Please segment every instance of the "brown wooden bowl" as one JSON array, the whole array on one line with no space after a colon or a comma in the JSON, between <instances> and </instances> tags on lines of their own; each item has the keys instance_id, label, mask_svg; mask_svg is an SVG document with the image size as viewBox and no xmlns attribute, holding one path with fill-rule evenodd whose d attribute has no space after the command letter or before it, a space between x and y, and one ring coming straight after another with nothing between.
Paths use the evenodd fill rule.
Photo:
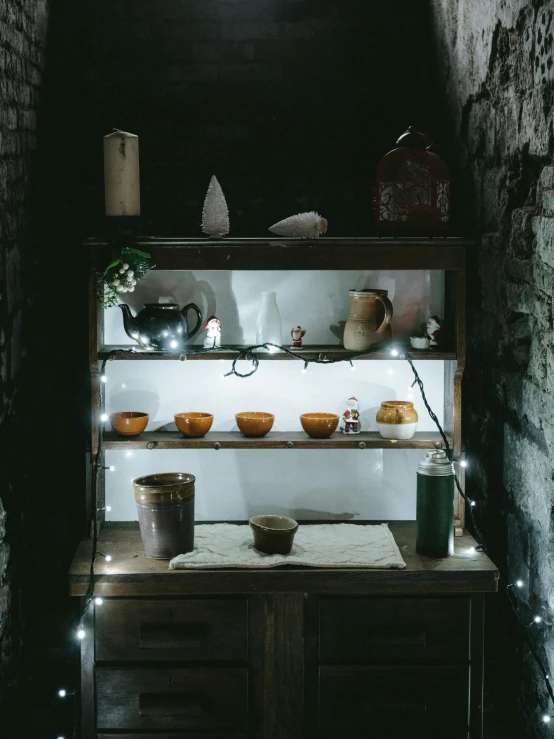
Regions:
<instances>
[{"instance_id":1,"label":"brown wooden bowl","mask_svg":"<svg viewBox=\"0 0 554 739\"><path fill-rule=\"evenodd\" d=\"M331 413L305 413L300 416L300 420L302 427L306 434L313 438L327 438L331 436L337 428L339 421L339 416Z\"/></svg>"},{"instance_id":2,"label":"brown wooden bowl","mask_svg":"<svg viewBox=\"0 0 554 739\"><path fill-rule=\"evenodd\" d=\"M249 524L253 531L255 548L262 552L269 554L289 554L292 548L294 537L298 528L298 523L293 519L288 517L275 515L261 515L250 518Z\"/></svg>"},{"instance_id":3,"label":"brown wooden bowl","mask_svg":"<svg viewBox=\"0 0 554 739\"><path fill-rule=\"evenodd\" d=\"M194 438L200 438L206 435L213 423L214 418L213 414L201 412L186 412L180 413L174 415L175 423L178 429L185 437Z\"/></svg>"},{"instance_id":4,"label":"brown wooden bowl","mask_svg":"<svg viewBox=\"0 0 554 739\"><path fill-rule=\"evenodd\" d=\"M245 436L254 438L265 436L272 428L274 421L274 415L266 412L243 412L235 414L236 422L239 429Z\"/></svg>"},{"instance_id":5,"label":"brown wooden bowl","mask_svg":"<svg viewBox=\"0 0 554 739\"><path fill-rule=\"evenodd\" d=\"M145 429L149 420L149 415L143 412L118 412L110 414L110 422L112 427L115 432L123 436L129 436L131 437L140 435Z\"/></svg>"}]
</instances>

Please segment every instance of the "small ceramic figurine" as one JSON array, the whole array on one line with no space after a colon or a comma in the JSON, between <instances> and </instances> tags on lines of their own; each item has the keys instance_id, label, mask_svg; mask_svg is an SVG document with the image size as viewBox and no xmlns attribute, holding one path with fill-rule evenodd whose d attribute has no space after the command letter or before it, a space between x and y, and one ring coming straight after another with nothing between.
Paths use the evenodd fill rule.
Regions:
<instances>
[{"instance_id":1,"label":"small ceramic figurine","mask_svg":"<svg viewBox=\"0 0 554 739\"><path fill-rule=\"evenodd\" d=\"M298 326L292 329L290 333L293 340L292 346L295 348L298 348L302 346L302 340L305 334L306 334L306 330L301 328L302 327Z\"/></svg>"},{"instance_id":2,"label":"small ceramic figurine","mask_svg":"<svg viewBox=\"0 0 554 739\"><path fill-rule=\"evenodd\" d=\"M430 345L430 339L426 336L411 336L410 341L411 347L418 350L424 350L428 349Z\"/></svg>"},{"instance_id":3,"label":"small ceramic figurine","mask_svg":"<svg viewBox=\"0 0 554 739\"><path fill-rule=\"evenodd\" d=\"M221 345L221 327L220 322L217 317L211 315L208 319L204 327L208 333L204 340L203 347L206 348L219 348Z\"/></svg>"},{"instance_id":4,"label":"small ceramic figurine","mask_svg":"<svg viewBox=\"0 0 554 739\"><path fill-rule=\"evenodd\" d=\"M360 433L361 427L359 408L359 401L354 397L350 397L346 403L346 408L341 418L339 429L344 433L349 433L356 434Z\"/></svg>"},{"instance_id":5,"label":"small ceramic figurine","mask_svg":"<svg viewBox=\"0 0 554 739\"><path fill-rule=\"evenodd\" d=\"M435 347L439 346L440 340L441 320L437 316L433 316L428 319L426 326L426 333L429 339L429 343L430 347Z\"/></svg>"}]
</instances>

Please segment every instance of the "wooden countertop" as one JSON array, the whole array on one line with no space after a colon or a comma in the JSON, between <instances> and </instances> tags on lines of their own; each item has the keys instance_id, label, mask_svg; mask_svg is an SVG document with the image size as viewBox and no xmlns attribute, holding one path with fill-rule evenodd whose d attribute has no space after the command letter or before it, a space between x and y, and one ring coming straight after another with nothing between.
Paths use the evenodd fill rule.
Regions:
<instances>
[{"instance_id":1,"label":"wooden countertop","mask_svg":"<svg viewBox=\"0 0 554 739\"><path fill-rule=\"evenodd\" d=\"M415 521L388 523L407 566L404 570L343 569L339 570L291 567L268 570L168 570L168 560L156 560L145 557L137 522L107 522L98 542L98 551L113 556L109 563L101 555L97 558L95 568L96 576L95 595L110 597L151 596L170 596L192 594L212 594L298 592L338 594L404 594L425 595L496 592L498 583L498 571L490 559L483 553L470 551L477 543L468 533L455 539L455 554L445 559L432 559L415 554ZM83 596L87 589L92 541L83 538L75 555L69 574L70 595Z\"/></svg>"}]
</instances>

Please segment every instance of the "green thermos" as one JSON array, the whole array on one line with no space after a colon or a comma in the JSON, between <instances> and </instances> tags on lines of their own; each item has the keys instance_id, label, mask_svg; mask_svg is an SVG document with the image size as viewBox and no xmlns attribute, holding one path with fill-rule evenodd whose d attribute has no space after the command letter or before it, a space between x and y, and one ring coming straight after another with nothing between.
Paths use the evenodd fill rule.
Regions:
<instances>
[{"instance_id":1,"label":"green thermos","mask_svg":"<svg viewBox=\"0 0 554 739\"><path fill-rule=\"evenodd\" d=\"M426 454L426 458L420 462L417 473L416 549L416 553L436 558L446 557L454 553L454 467L444 450L429 450Z\"/></svg>"}]
</instances>

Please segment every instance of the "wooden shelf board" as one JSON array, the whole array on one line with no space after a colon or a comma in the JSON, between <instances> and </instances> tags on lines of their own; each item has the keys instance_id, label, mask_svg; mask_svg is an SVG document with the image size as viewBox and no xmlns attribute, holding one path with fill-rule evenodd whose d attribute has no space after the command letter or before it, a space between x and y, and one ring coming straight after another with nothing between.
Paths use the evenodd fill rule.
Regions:
<instances>
[{"instance_id":1,"label":"wooden shelf board","mask_svg":"<svg viewBox=\"0 0 554 739\"><path fill-rule=\"evenodd\" d=\"M153 352L141 349L135 345L105 345L99 348L98 357L101 361L106 358L113 352L121 352L112 358L117 361L158 360L182 360L183 356L188 360L233 360L237 354L236 350L223 349L202 353L194 353L195 350L200 350L202 346L191 346L193 353L181 352L176 353L166 352ZM439 361L456 360L457 356L456 352L435 350L419 351L414 350L408 351L395 344L399 352L399 356L393 357L388 349L356 358L352 361L381 360L388 360L401 359L400 354L404 353L414 360ZM302 348L293 350L309 359L317 358L320 354L324 354L327 359L347 359L353 354L339 345L308 345ZM279 361L297 359L283 352L257 352L258 359L262 361L275 360Z\"/></svg>"},{"instance_id":2,"label":"wooden shelf board","mask_svg":"<svg viewBox=\"0 0 554 739\"><path fill-rule=\"evenodd\" d=\"M103 558L97 558L95 565L95 595L111 597L201 594L223 594L277 592L311 592L334 594L428 595L491 592L497 591L498 571L493 563L483 552L470 552L477 542L467 533L455 539L453 555L441 560L418 555L415 550L415 521L390 521L389 526L406 564L406 569L331 569L283 567L266 570L245 569L201 570L168 570L168 561L147 558L144 554L137 522L111 522L106 524L100 536L99 550L111 553L112 561L107 564ZM70 595L84 596L88 585L92 542L85 537L79 545L70 570ZM311 523L330 523L330 521L315 521ZM359 525L370 522L356 521Z\"/></svg>"},{"instance_id":3,"label":"wooden shelf board","mask_svg":"<svg viewBox=\"0 0 554 739\"><path fill-rule=\"evenodd\" d=\"M128 244L150 252L156 269L175 270L310 270L393 269L412 270L421 269L454 270L463 268L465 264L465 248L474 243L467 239L442 237L432 238L381 238L377 237L357 238L284 239L279 237L258 239L225 239L221 240L141 237L127 240ZM93 265L99 266L107 264L113 250L105 240L92 238L85 241Z\"/></svg>"},{"instance_id":4,"label":"wooden shelf board","mask_svg":"<svg viewBox=\"0 0 554 739\"><path fill-rule=\"evenodd\" d=\"M270 432L263 438L247 438L237 431L223 432L210 432L203 438L186 438L176 431L156 431L144 433L137 437L129 438L122 437L113 432L104 433L103 448L108 450L149 449L213 449L216 444L221 449L384 449L422 449L433 448L438 444L443 444L439 432L418 431L412 439L393 441L382 438L378 432L365 432L355 435L347 435L337 431L329 439L317 439L311 438L301 431L279 432ZM452 445L452 439L448 438L449 444Z\"/></svg>"}]
</instances>

